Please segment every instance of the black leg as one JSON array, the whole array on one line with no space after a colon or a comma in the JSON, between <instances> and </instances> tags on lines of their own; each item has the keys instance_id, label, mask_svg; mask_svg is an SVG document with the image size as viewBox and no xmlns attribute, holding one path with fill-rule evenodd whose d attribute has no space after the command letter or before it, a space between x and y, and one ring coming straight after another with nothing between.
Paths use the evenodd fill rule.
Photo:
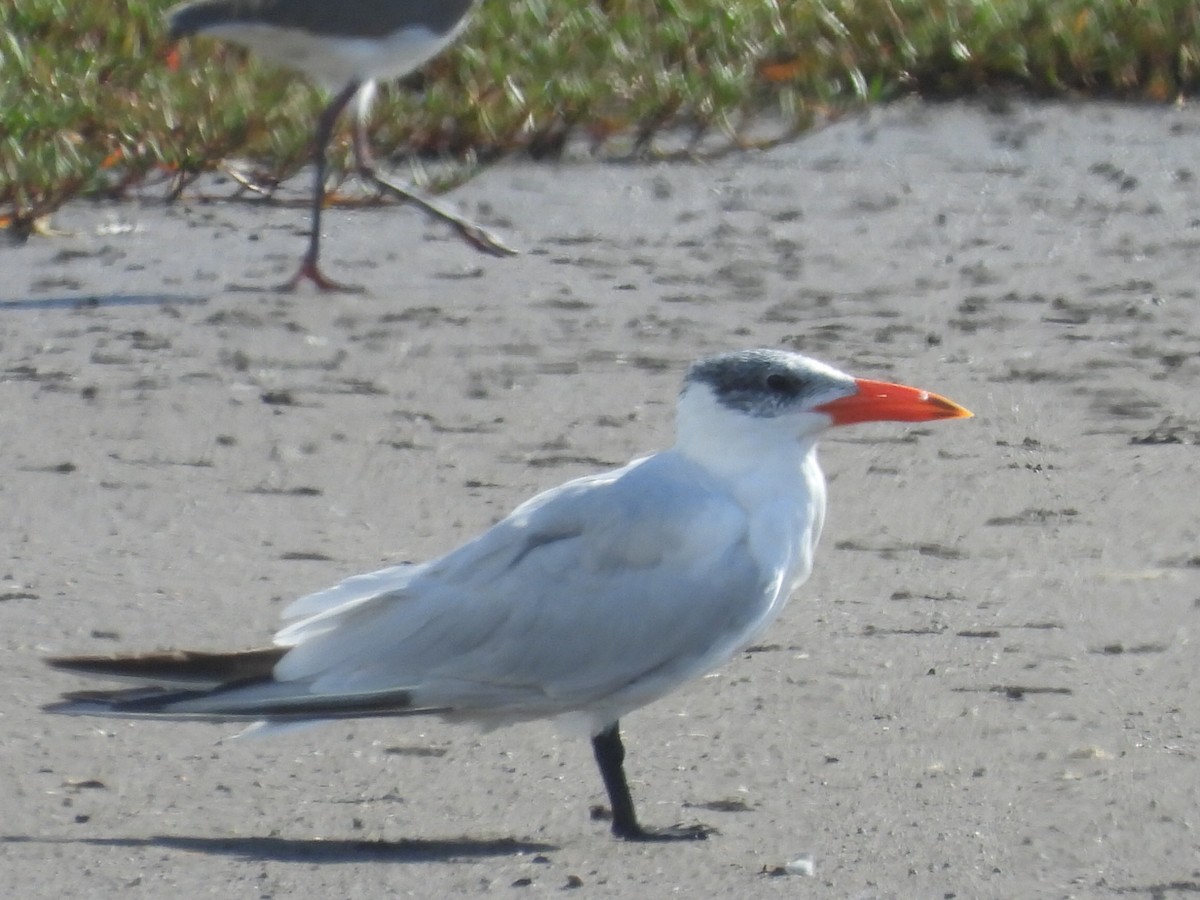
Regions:
<instances>
[{"instance_id":1,"label":"black leg","mask_svg":"<svg viewBox=\"0 0 1200 900\"><path fill-rule=\"evenodd\" d=\"M281 286L281 290L292 290L304 279L310 279L320 290L358 292L363 289L340 284L328 278L319 269L319 245L321 229L321 216L324 200L327 169L327 152L337 120L346 106L358 91L360 83L352 83L337 95L322 112L318 120L314 140L313 158L315 170L309 245L298 270L291 280Z\"/></svg>"},{"instance_id":2,"label":"black leg","mask_svg":"<svg viewBox=\"0 0 1200 900\"><path fill-rule=\"evenodd\" d=\"M702 840L715 830L705 825L684 826L678 825L663 829L645 829L638 823L632 799L624 771L625 750L620 736L619 722L615 722L592 738L594 754L609 797L612 810L612 833L623 840L640 841Z\"/></svg>"}]
</instances>

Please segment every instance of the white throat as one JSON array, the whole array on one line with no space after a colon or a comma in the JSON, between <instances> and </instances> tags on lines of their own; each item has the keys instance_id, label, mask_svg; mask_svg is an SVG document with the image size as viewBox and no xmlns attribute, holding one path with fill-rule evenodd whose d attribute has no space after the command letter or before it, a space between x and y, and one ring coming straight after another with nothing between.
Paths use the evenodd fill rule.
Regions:
<instances>
[{"instance_id":1,"label":"white throat","mask_svg":"<svg viewBox=\"0 0 1200 900\"><path fill-rule=\"evenodd\" d=\"M679 400L675 451L694 461L723 482L724 487L748 513L754 523L752 543L760 544L766 558L785 558L791 560L782 574L782 599L811 572L813 554L823 526L826 502L826 482L817 459L816 442L831 422L822 414L794 414L775 417L749 415L721 404L704 384L691 384Z\"/></svg>"},{"instance_id":2,"label":"white throat","mask_svg":"<svg viewBox=\"0 0 1200 900\"><path fill-rule=\"evenodd\" d=\"M817 414L802 418L797 416L759 417L723 406L706 386L692 383L682 394L678 404L675 449L717 476L734 481L763 481L774 483L774 479L801 470L806 457L814 456L816 440L829 424L827 417Z\"/></svg>"}]
</instances>

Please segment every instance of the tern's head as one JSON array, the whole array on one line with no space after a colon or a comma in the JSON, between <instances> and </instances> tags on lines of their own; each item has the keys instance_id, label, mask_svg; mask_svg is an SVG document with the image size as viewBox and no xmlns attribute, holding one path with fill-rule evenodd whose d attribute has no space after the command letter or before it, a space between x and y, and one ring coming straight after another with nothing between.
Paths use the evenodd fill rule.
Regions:
<instances>
[{"instance_id":1,"label":"tern's head","mask_svg":"<svg viewBox=\"0 0 1200 900\"><path fill-rule=\"evenodd\" d=\"M688 371L679 403L678 432L680 447L689 452L761 452L773 445L782 450L798 442L810 444L829 427L872 421L897 421L914 422L971 416L967 410L935 394L907 386L855 378L800 354L770 349L732 352L699 361Z\"/></svg>"}]
</instances>

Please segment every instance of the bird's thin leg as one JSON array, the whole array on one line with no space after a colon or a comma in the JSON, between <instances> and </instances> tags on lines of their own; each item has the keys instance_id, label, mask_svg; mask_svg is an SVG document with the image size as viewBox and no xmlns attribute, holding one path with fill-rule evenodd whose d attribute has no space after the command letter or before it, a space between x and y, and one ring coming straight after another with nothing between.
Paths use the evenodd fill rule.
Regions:
<instances>
[{"instance_id":1,"label":"bird's thin leg","mask_svg":"<svg viewBox=\"0 0 1200 900\"><path fill-rule=\"evenodd\" d=\"M703 840L716 830L702 824L687 826L678 825L661 829L647 829L638 823L631 795L624 771L625 750L620 736L619 722L615 722L592 738L594 754L609 797L612 811L612 831L615 837L631 841Z\"/></svg>"},{"instance_id":2,"label":"bird's thin leg","mask_svg":"<svg viewBox=\"0 0 1200 900\"><path fill-rule=\"evenodd\" d=\"M498 257L517 255L518 251L510 247L500 238L481 226L408 189L400 187L379 175L370 152L366 130L366 116L359 116L353 139L359 177L374 184L379 190L393 195L402 201L412 203L433 217L451 226L462 238L479 251Z\"/></svg>"},{"instance_id":3,"label":"bird's thin leg","mask_svg":"<svg viewBox=\"0 0 1200 900\"><path fill-rule=\"evenodd\" d=\"M314 139L313 159L315 170L315 178L311 216L311 228L309 244L298 271L290 280L279 288L283 291L293 291L302 280L309 279L322 291L362 292L363 288L341 284L325 276L319 269L319 245L321 229L321 214L324 201L328 148L338 117L361 86L356 82L349 85L334 97L318 118Z\"/></svg>"}]
</instances>

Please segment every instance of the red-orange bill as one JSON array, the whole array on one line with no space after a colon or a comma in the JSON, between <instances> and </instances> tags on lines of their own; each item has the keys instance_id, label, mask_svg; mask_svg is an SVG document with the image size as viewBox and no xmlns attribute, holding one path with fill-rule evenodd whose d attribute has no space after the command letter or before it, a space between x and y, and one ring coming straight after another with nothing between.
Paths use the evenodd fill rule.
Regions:
<instances>
[{"instance_id":1,"label":"red-orange bill","mask_svg":"<svg viewBox=\"0 0 1200 900\"><path fill-rule=\"evenodd\" d=\"M815 410L831 416L835 426L874 421L893 421L916 422L971 417L972 413L952 401L933 393L908 386L864 379L856 379L858 390L856 394L817 406Z\"/></svg>"}]
</instances>

